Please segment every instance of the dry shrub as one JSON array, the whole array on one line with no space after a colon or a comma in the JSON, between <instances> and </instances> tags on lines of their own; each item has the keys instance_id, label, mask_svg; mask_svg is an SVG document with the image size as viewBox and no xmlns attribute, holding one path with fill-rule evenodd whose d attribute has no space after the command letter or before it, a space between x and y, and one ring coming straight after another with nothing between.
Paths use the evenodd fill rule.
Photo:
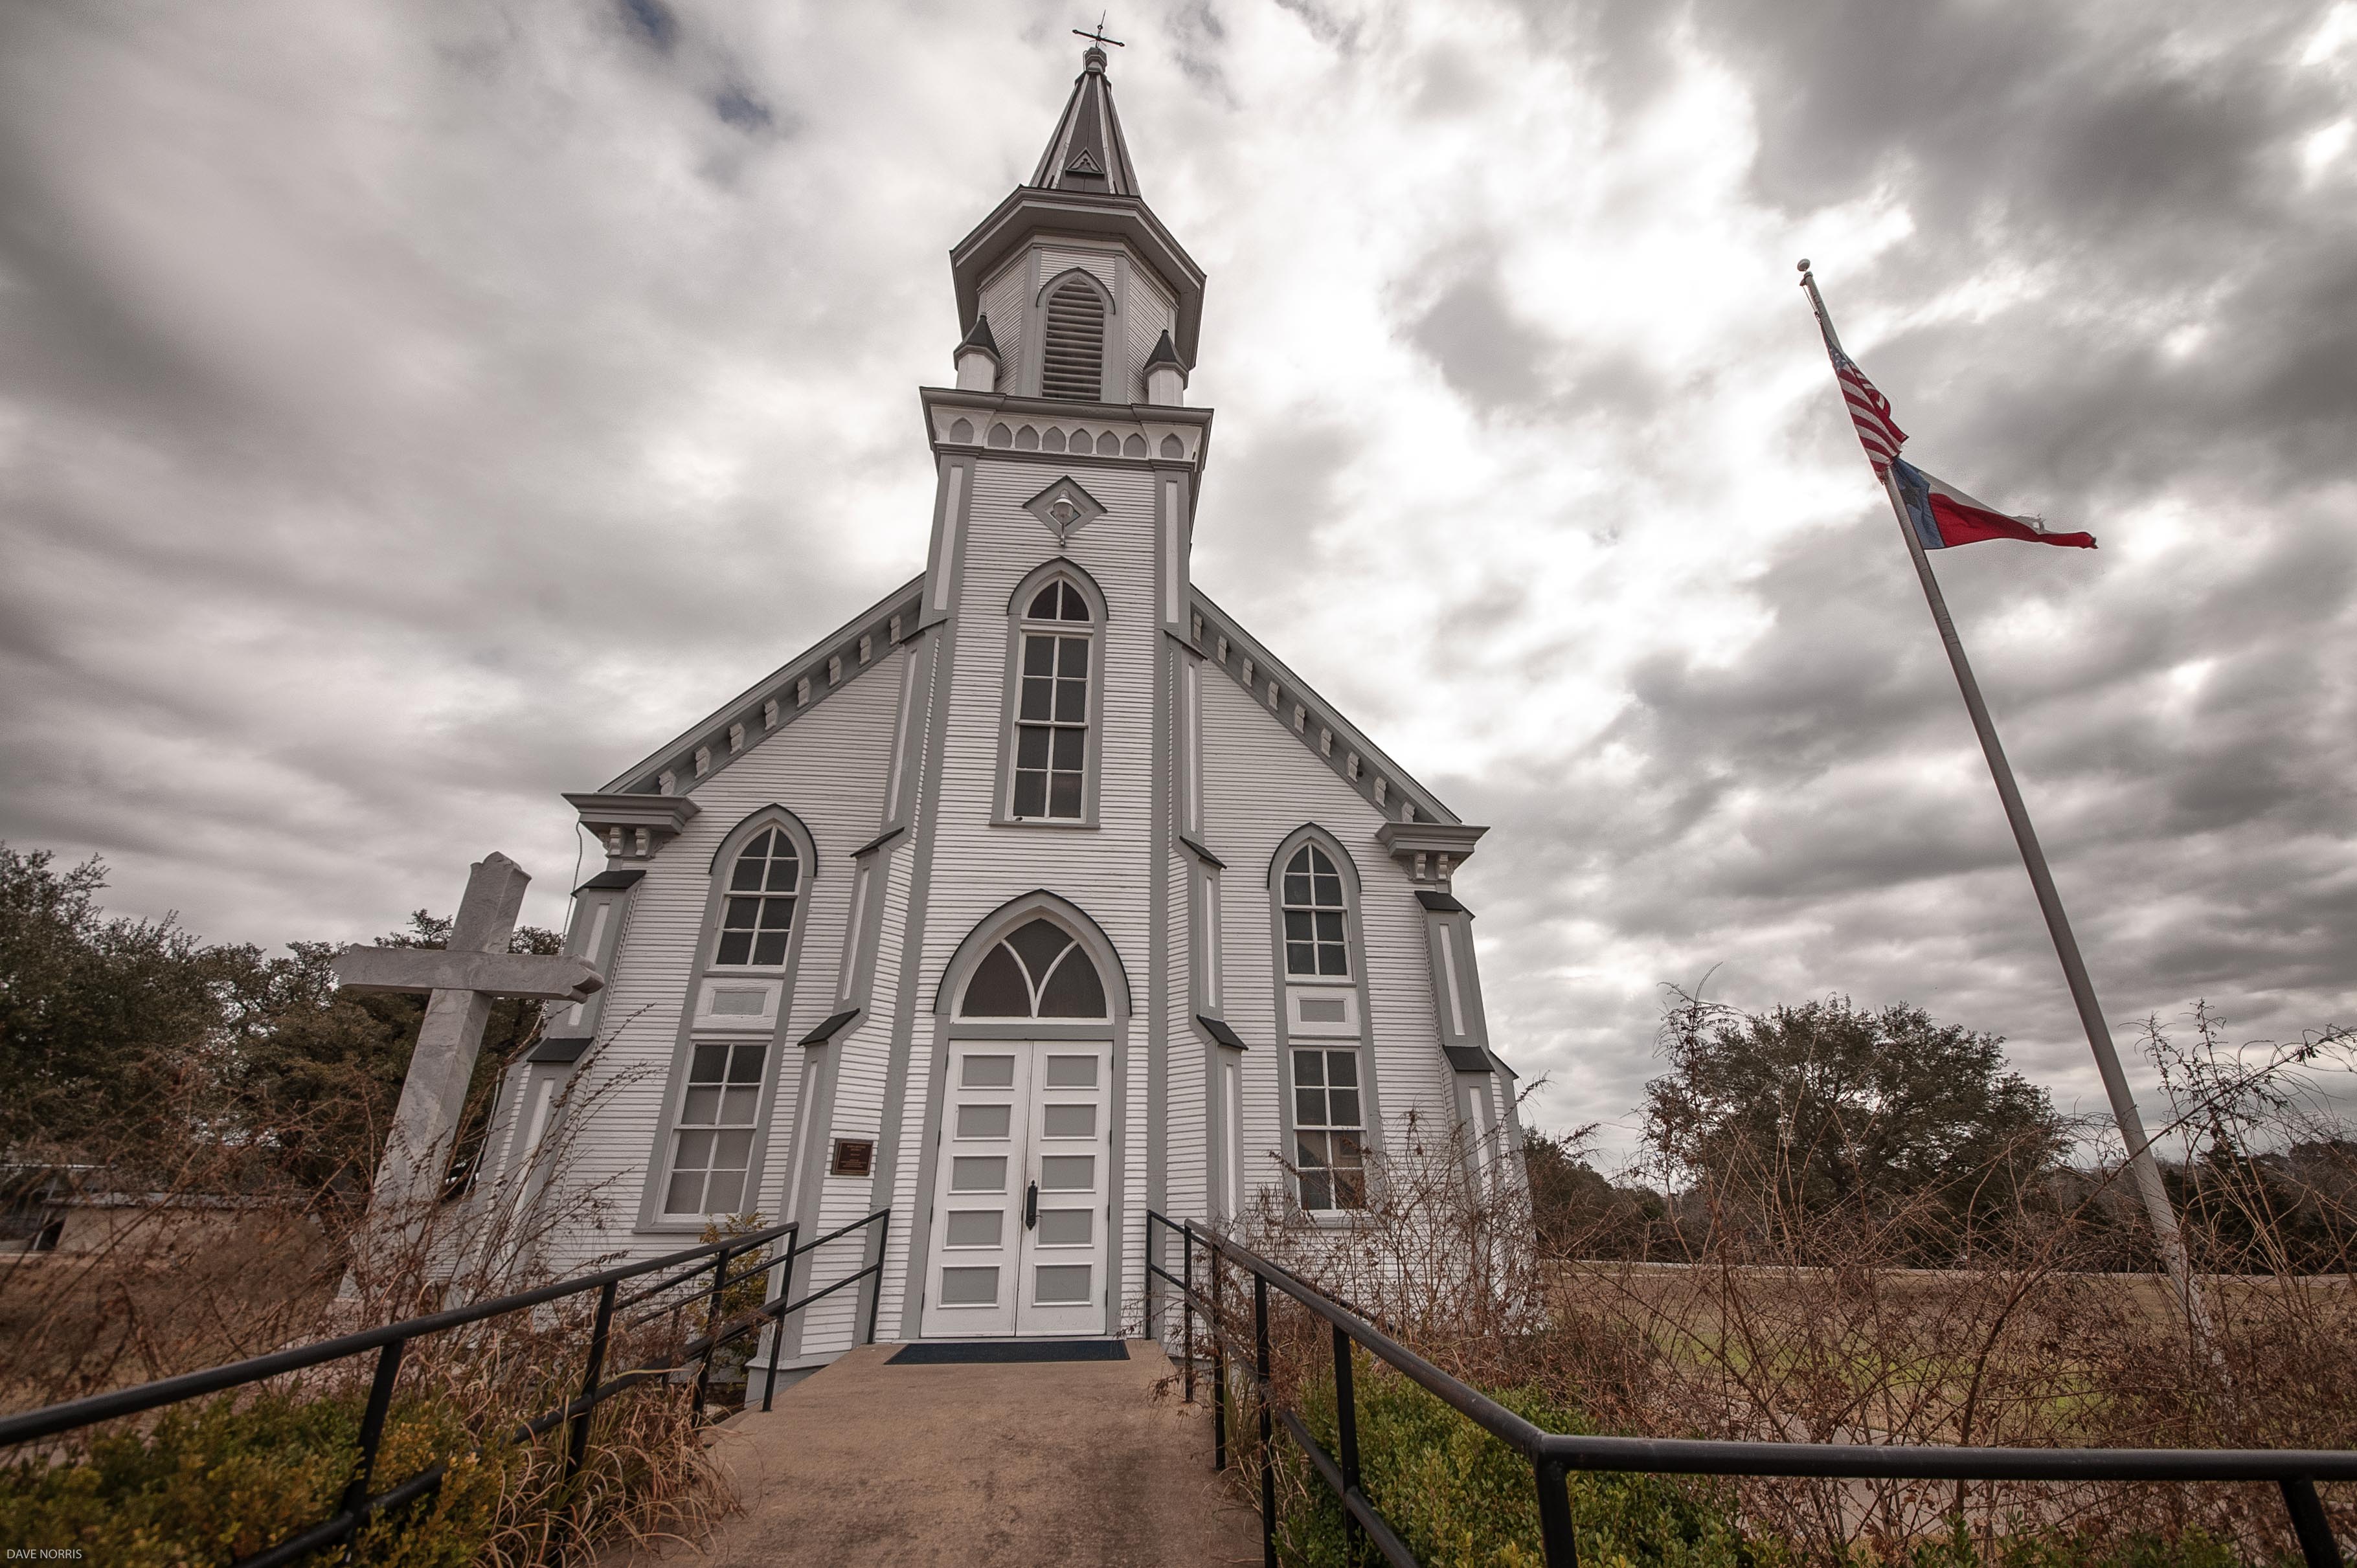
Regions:
<instances>
[{"instance_id":1,"label":"dry shrub","mask_svg":"<svg viewBox=\"0 0 2357 1568\"><path fill-rule=\"evenodd\" d=\"M1586 1258L1628 1240L1619 1216L1543 1256L1514 1167L1414 1125L1370 1166L1368 1207L1339 1228L1317 1224L1270 1194L1233 1229L1236 1239L1332 1293L1458 1377L1588 1429L1651 1436L1881 1444L2350 1449L2357 1444L2357 1196L2349 1136L2310 1073L2348 1040L2332 1035L2239 1061L2198 1011L2198 1038L2179 1050L2157 1026L2147 1048L2169 1051L2171 1184L2186 1218L2208 1328L2199 1331L2164 1279L2118 1264L2148 1256L2116 1159L2007 1185L2002 1210L1945 1192L1830 1209L1787 1200L1805 1185L1778 1178L1789 1149L1737 1149L1672 1201L1674 1222L1650 1228L1652 1257ZM1735 1520L1749 1560L2052 1564L2297 1561L2280 1498L2273 1486L1749 1480L1635 1494L1646 1509ZM1271 1291L1275 1401L1329 1432L1332 1352L1327 1326ZM1226 1269L1219 1333L1235 1378L1242 1476L1253 1477L1251 1276ZM1298 1521L1332 1516L1329 1493L1303 1463L1284 1458L1281 1505L1294 1561L1326 1562L1332 1539ZM1471 1520L1440 1561L1510 1563L1534 1540L1519 1523ZM1698 1540L1639 1531L1633 1561L1700 1561ZM1611 1523L1573 1480L1583 1540ZM2346 1537L2357 1495L2328 1487L2325 1503ZM1358 1376L1375 1405L1395 1396L1363 1358ZM1953 1266L1915 1268L1928 1248Z\"/></svg>"},{"instance_id":2,"label":"dry shrub","mask_svg":"<svg viewBox=\"0 0 2357 1568\"><path fill-rule=\"evenodd\" d=\"M598 1189L547 1179L570 1162L572 1138L622 1080L607 1079L557 1122L530 1167L485 1179L415 1212L360 1215L339 1194L270 1179L267 1165L191 1138L168 1165L147 1148L110 1165L102 1141L83 1137L86 1171L139 1168L147 1187L113 1195L111 1223L87 1251L20 1255L0 1263L0 1380L10 1408L27 1408L326 1337L553 1281L544 1259L554 1234L595 1227L605 1202ZM586 1563L613 1541L698 1533L728 1501L704 1454L687 1382L661 1374L597 1408L584 1474L565 1478L565 1428L519 1444L517 1428L576 1396L584 1372L596 1292L409 1341L371 1489L382 1491L437 1462L451 1466L440 1494L362 1533L354 1561L399 1564ZM241 1555L328 1516L353 1468L358 1426L377 1358L370 1353L0 1456L0 1505L25 1545L83 1548L86 1561L160 1565ZM708 1273L617 1318L605 1370L679 1364L683 1344L703 1331ZM545 1187L560 1202L519 1201Z\"/></svg>"}]
</instances>

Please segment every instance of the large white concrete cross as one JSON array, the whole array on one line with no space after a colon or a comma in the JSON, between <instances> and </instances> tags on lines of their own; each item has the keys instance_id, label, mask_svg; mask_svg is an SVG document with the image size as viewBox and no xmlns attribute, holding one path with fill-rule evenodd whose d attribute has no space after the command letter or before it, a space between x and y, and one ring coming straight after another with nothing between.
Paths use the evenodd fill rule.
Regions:
<instances>
[{"instance_id":1,"label":"large white concrete cross","mask_svg":"<svg viewBox=\"0 0 2357 1568\"><path fill-rule=\"evenodd\" d=\"M603 979L585 958L511 953L508 949L530 877L516 864L496 851L470 868L469 879L445 950L359 946L343 949L332 964L339 987L348 991L428 993L429 1001L374 1186L373 1201L379 1210L418 1216L439 1196L492 1003L500 996L576 1003L602 987Z\"/></svg>"}]
</instances>

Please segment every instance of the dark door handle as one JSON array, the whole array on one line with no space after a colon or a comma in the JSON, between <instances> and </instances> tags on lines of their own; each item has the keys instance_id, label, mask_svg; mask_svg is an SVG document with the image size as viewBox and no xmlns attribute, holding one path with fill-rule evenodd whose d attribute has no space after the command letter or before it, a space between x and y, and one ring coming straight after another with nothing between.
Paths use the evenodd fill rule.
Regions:
<instances>
[{"instance_id":1,"label":"dark door handle","mask_svg":"<svg viewBox=\"0 0 2357 1568\"><path fill-rule=\"evenodd\" d=\"M1039 1190L1036 1181L1028 1185L1026 1197L1024 1221L1025 1228L1028 1231L1035 1227L1038 1212L1038 1196Z\"/></svg>"}]
</instances>

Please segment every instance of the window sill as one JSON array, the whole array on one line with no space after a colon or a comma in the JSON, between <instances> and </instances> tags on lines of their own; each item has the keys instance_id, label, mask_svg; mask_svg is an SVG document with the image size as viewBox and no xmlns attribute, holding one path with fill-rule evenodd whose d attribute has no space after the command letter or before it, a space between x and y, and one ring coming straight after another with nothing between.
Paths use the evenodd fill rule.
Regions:
<instances>
[{"instance_id":1,"label":"window sill","mask_svg":"<svg viewBox=\"0 0 2357 1568\"><path fill-rule=\"evenodd\" d=\"M1100 826L1096 819L1023 818L1001 815L993 817L992 826L1063 831L1098 831Z\"/></svg>"},{"instance_id":2,"label":"window sill","mask_svg":"<svg viewBox=\"0 0 2357 1568\"><path fill-rule=\"evenodd\" d=\"M1364 1209L1308 1211L1297 1208L1293 1223L1304 1228L1323 1230L1353 1230L1366 1228L1372 1223Z\"/></svg>"}]
</instances>

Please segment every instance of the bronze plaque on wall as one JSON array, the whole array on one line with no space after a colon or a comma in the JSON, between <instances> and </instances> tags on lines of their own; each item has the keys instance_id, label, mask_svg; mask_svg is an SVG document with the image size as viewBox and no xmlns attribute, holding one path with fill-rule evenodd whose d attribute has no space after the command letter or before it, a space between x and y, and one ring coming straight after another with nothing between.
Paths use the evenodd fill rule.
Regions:
<instances>
[{"instance_id":1,"label":"bronze plaque on wall","mask_svg":"<svg viewBox=\"0 0 2357 1568\"><path fill-rule=\"evenodd\" d=\"M875 1145L872 1140L838 1140L834 1143L829 1174L834 1176L866 1176L872 1174Z\"/></svg>"}]
</instances>

